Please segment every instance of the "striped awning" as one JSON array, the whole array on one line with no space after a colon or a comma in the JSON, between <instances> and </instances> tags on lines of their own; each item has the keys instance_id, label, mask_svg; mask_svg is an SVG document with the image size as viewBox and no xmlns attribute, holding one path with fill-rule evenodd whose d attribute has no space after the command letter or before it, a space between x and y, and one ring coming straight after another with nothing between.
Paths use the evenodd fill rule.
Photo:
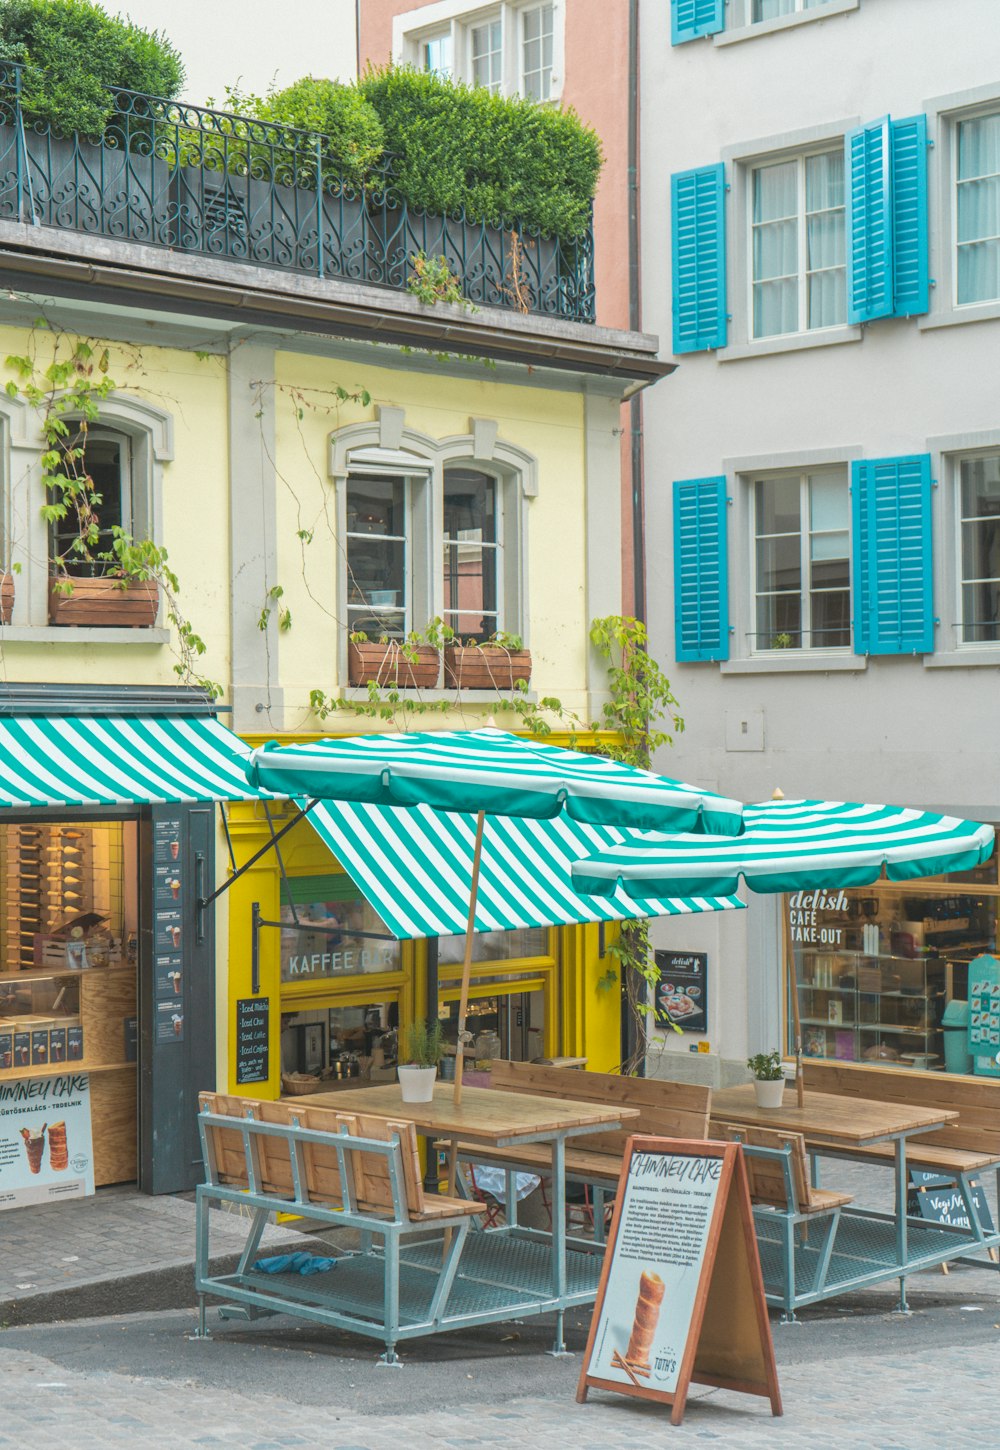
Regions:
<instances>
[{"instance_id":1,"label":"striped awning","mask_svg":"<svg viewBox=\"0 0 1000 1450\"><path fill-rule=\"evenodd\" d=\"M742 807L737 801L601 756L562 748L488 727L473 730L412 733L381 732L359 737L323 739L281 747L276 742L259 748L251 754L247 772L252 785L295 797L406 807L423 804L440 811L477 812L526 818L553 818L564 813L579 822L619 828L740 834Z\"/></svg>"},{"instance_id":2,"label":"striped awning","mask_svg":"<svg viewBox=\"0 0 1000 1450\"><path fill-rule=\"evenodd\" d=\"M260 794L247 784L245 761L248 751L243 742L215 719L203 716L31 717L0 717L0 808L79 807L253 799Z\"/></svg>"},{"instance_id":3,"label":"striped awning","mask_svg":"<svg viewBox=\"0 0 1000 1450\"><path fill-rule=\"evenodd\" d=\"M745 835L735 840L692 835L640 835L578 863L571 872L577 889L617 898L623 889L636 899L650 892L730 893L738 889L741 877L751 890L768 893L860 887L875 883L884 872L888 880L898 881L973 869L990 858L994 841L993 827L911 808L845 802L775 800L744 807Z\"/></svg>"},{"instance_id":4,"label":"striped awning","mask_svg":"<svg viewBox=\"0 0 1000 1450\"><path fill-rule=\"evenodd\" d=\"M462 934L466 931L476 826L474 815L435 811L423 805L404 808L323 801L307 817L392 933L400 939ZM604 898L580 896L570 880L573 861L633 840L634 832L579 823L564 815L544 820L488 816L485 823L475 931L490 931L741 909L744 904L734 897L634 900L621 891Z\"/></svg>"}]
</instances>

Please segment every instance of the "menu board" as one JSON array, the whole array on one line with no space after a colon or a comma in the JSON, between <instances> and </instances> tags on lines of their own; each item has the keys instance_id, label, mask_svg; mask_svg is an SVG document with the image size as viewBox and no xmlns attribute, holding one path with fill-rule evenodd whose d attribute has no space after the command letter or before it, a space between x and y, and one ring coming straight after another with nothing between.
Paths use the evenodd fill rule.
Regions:
<instances>
[{"instance_id":1,"label":"menu board","mask_svg":"<svg viewBox=\"0 0 1000 1450\"><path fill-rule=\"evenodd\" d=\"M264 997L237 1000L236 1029L236 1080L239 1085L267 1081L269 1074L269 1021L270 999Z\"/></svg>"},{"instance_id":2,"label":"menu board","mask_svg":"<svg viewBox=\"0 0 1000 1450\"><path fill-rule=\"evenodd\" d=\"M154 1039L159 1044L178 1043L184 1038L184 949L183 930L186 887L182 849L182 822L178 816L156 819L153 824L154 930Z\"/></svg>"},{"instance_id":3,"label":"menu board","mask_svg":"<svg viewBox=\"0 0 1000 1450\"><path fill-rule=\"evenodd\" d=\"M582 1402L591 1386L671 1404L673 1423L680 1423L692 1374L702 1383L723 1384L770 1397L774 1414L782 1412L745 1170L739 1146L641 1137L629 1140L616 1198L615 1212L577 1396Z\"/></svg>"},{"instance_id":4,"label":"menu board","mask_svg":"<svg viewBox=\"0 0 1000 1450\"><path fill-rule=\"evenodd\" d=\"M654 953L660 976L655 988L654 1011L656 1025L665 1026L675 1025L683 1031L707 1033L708 953L687 953L659 950Z\"/></svg>"},{"instance_id":5,"label":"menu board","mask_svg":"<svg viewBox=\"0 0 1000 1450\"><path fill-rule=\"evenodd\" d=\"M89 1076L70 1072L63 1075L1 1083L0 1088L0 1210L72 1197L89 1196L95 1193Z\"/></svg>"},{"instance_id":6,"label":"menu board","mask_svg":"<svg viewBox=\"0 0 1000 1450\"><path fill-rule=\"evenodd\" d=\"M1000 961L990 955L981 955L970 962L968 970L969 1000L968 1049L973 1059L973 1071L978 1075L1000 1077Z\"/></svg>"},{"instance_id":7,"label":"menu board","mask_svg":"<svg viewBox=\"0 0 1000 1450\"><path fill-rule=\"evenodd\" d=\"M967 1207L954 1179L931 1172L910 1169L910 1189L907 1211L912 1215L920 1215L924 1219L967 1230L971 1228ZM970 1180L969 1191L981 1226L987 1234L995 1232L989 1203L980 1180Z\"/></svg>"}]
</instances>

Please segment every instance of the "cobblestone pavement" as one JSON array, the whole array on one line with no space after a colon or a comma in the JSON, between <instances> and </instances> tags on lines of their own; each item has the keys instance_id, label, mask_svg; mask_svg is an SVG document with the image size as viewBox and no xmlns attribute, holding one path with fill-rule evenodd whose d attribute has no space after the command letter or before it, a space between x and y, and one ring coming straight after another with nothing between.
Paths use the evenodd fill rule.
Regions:
<instances>
[{"instance_id":1,"label":"cobblestone pavement","mask_svg":"<svg viewBox=\"0 0 1000 1450\"><path fill-rule=\"evenodd\" d=\"M672 1431L663 1408L596 1393L584 1407L573 1401L579 1361L544 1361L546 1387L521 1397L515 1383L463 1408L462 1396L478 1380L494 1378L491 1361L452 1361L446 1382L435 1376L448 1404L427 1403L421 1382L434 1368L415 1362L398 1371L376 1369L370 1359L353 1361L342 1393L330 1385L317 1405L272 1385L272 1373L280 1383L282 1364L263 1374L266 1351L244 1350L243 1370L224 1384L206 1384L195 1366L181 1379L130 1375L113 1368L69 1369L44 1351L24 1349L42 1330L14 1330L0 1336L0 1448L16 1450L132 1450L139 1441L158 1450L194 1447L238 1447L247 1450L422 1450L440 1447L574 1446L574 1450L605 1450L648 1445L652 1437L739 1446L820 1447L843 1446L909 1450L943 1446L996 1446L1000 1410L995 1343L971 1354L965 1345L901 1352L900 1348L783 1365L780 1373L785 1415L775 1422L763 1401L694 1386L683 1427ZM345 1403L363 1379L372 1396L367 1413ZM316 1354L310 1372L317 1389L324 1385L328 1364ZM168 1314L170 1336L181 1343L184 1326ZM75 1333L96 1332L94 1321L74 1326ZM379 1393L388 1380L387 1404L379 1411ZM196 1353L211 1358L214 1345L202 1343ZM413 1403L403 1411L398 1403L409 1389ZM122 1334L142 1332L122 1323Z\"/></svg>"}]
</instances>

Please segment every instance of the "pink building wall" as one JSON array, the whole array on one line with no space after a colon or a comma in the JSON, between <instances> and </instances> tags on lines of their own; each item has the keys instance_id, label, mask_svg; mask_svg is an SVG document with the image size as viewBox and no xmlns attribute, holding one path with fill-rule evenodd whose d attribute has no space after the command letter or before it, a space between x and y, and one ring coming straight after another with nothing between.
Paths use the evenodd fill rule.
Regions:
<instances>
[{"instance_id":1,"label":"pink building wall","mask_svg":"<svg viewBox=\"0 0 1000 1450\"><path fill-rule=\"evenodd\" d=\"M561 105L573 108L601 139L605 158L595 202L595 271L598 324L616 329L629 327L628 266L628 0L565 0L565 61ZM427 0L364 0L360 7L359 57L362 71L368 64L382 65L392 57L392 18L421 8ZM623 613L632 614L634 607L629 410L622 408L622 549Z\"/></svg>"}]
</instances>

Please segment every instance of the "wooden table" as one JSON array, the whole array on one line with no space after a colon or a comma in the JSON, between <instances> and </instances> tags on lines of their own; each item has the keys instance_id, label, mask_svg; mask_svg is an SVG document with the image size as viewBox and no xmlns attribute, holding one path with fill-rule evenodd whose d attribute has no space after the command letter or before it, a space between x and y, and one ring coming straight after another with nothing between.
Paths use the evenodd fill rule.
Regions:
<instances>
[{"instance_id":1,"label":"wooden table","mask_svg":"<svg viewBox=\"0 0 1000 1450\"><path fill-rule=\"evenodd\" d=\"M620 1126L623 1120L639 1116L638 1110L617 1104L601 1104L464 1086L460 1104L454 1104L454 1084L437 1082L431 1103L403 1103L399 1084L355 1088L351 1093L310 1094L308 1103L350 1112L354 1106L359 1111L412 1121L421 1135L449 1142L449 1192L454 1192L458 1142L476 1143L493 1148L542 1142L552 1144L552 1292L558 1317L555 1353L564 1353L563 1316L566 1308L575 1303L591 1302L593 1296L575 1297L567 1292L565 1173L565 1149L567 1140L591 1132ZM528 1238L538 1231L513 1229Z\"/></svg>"},{"instance_id":2,"label":"wooden table","mask_svg":"<svg viewBox=\"0 0 1000 1450\"><path fill-rule=\"evenodd\" d=\"M820 1151L825 1147L849 1157L852 1149L862 1149L885 1141L894 1144L896 1254L900 1285L900 1309L905 1309L905 1271L916 1266L910 1262L907 1213L908 1183L906 1160L906 1138L929 1132L959 1117L956 1112L813 1091L804 1093L804 1106L798 1107L794 1093L786 1091L786 1101L778 1108L762 1108L756 1105L753 1083L712 1093L711 1122L767 1128L803 1134L807 1149Z\"/></svg>"}]
</instances>

